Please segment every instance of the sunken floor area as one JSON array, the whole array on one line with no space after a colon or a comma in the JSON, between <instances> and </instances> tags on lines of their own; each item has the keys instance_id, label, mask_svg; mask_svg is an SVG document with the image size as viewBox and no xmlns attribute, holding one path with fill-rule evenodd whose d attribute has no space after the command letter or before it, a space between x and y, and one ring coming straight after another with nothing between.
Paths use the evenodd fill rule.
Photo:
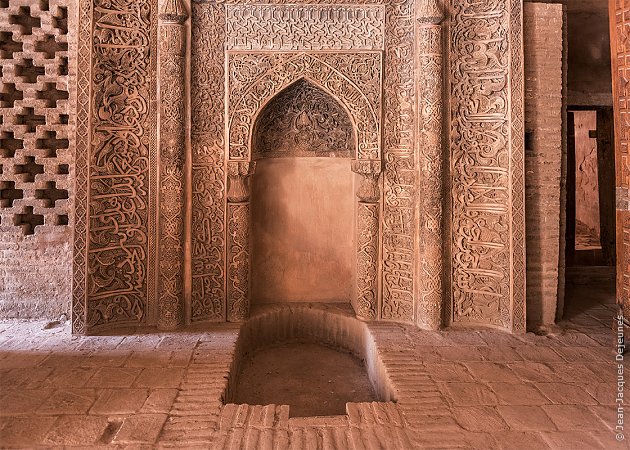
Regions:
<instances>
[{"instance_id":1,"label":"sunken floor area","mask_svg":"<svg viewBox=\"0 0 630 450\"><path fill-rule=\"evenodd\" d=\"M384 323L359 325L358 343L371 349L364 357L381 402L348 402L344 415L296 418L288 406L253 406L222 403L236 394L230 391L237 354L247 346L239 340L239 326L226 324L172 333L144 332L131 336L72 337L67 324L45 329L45 322L5 322L0 324L0 443L4 448L61 446L153 448L157 447L239 449L401 449L424 448L531 449L570 449L627 448L614 439L616 374L609 318L614 311L613 294L598 292L596 304L580 305L554 334L513 336L493 331L424 332L411 327ZM339 315L337 311L319 311L315 313Z\"/></svg>"},{"instance_id":2,"label":"sunken floor area","mask_svg":"<svg viewBox=\"0 0 630 450\"><path fill-rule=\"evenodd\" d=\"M346 415L346 404L377 401L377 399L361 360L348 352L339 351L327 346L305 342L294 342L275 345L257 351L242 363L233 401L238 404L265 405L277 403L289 406L290 417Z\"/></svg>"}]
</instances>

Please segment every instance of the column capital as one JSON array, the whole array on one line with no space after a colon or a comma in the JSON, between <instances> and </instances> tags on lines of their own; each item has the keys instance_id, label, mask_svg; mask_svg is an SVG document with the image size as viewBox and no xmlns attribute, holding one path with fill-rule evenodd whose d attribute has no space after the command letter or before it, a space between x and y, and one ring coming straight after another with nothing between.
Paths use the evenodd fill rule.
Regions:
<instances>
[{"instance_id":1,"label":"column capital","mask_svg":"<svg viewBox=\"0 0 630 450\"><path fill-rule=\"evenodd\" d=\"M163 0L163 5L161 10L159 14L159 19L163 22L167 23L182 24L187 20L189 16L185 6L184 5L181 0Z\"/></svg>"},{"instance_id":2,"label":"column capital","mask_svg":"<svg viewBox=\"0 0 630 450\"><path fill-rule=\"evenodd\" d=\"M255 172L256 162L244 161L229 161L227 165L228 179L228 187L227 198L230 203L248 202L250 195L249 183L247 179Z\"/></svg>"},{"instance_id":3,"label":"column capital","mask_svg":"<svg viewBox=\"0 0 630 450\"><path fill-rule=\"evenodd\" d=\"M422 25L439 25L445 20L445 9L444 0L419 0L417 8L417 20Z\"/></svg>"},{"instance_id":4,"label":"column capital","mask_svg":"<svg viewBox=\"0 0 630 450\"><path fill-rule=\"evenodd\" d=\"M377 203L380 199L381 194L378 182L382 169L382 162L379 160L353 160L351 164L352 171L362 176L362 182L357 190L356 194L360 201L371 203Z\"/></svg>"}]
</instances>

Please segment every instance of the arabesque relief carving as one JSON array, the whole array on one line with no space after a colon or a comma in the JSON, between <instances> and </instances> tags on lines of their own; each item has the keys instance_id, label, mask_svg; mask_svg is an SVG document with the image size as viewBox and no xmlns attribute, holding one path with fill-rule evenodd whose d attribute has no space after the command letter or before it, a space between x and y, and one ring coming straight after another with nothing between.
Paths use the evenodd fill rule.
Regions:
<instances>
[{"instance_id":1,"label":"arabesque relief carving","mask_svg":"<svg viewBox=\"0 0 630 450\"><path fill-rule=\"evenodd\" d=\"M356 191L356 195L358 199L357 210L357 264L356 311L357 317L366 320L374 320L378 318L379 305L378 276L378 268L380 241L380 204L381 194L379 181L382 169L382 161L368 161L354 160L352 164L352 171L361 176L361 181Z\"/></svg>"},{"instance_id":2,"label":"arabesque relief carving","mask_svg":"<svg viewBox=\"0 0 630 450\"><path fill-rule=\"evenodd\" d=\"M420 265L417 320L417 324L424 328L436 330L442 326L444 261L443 208L443 184L444 180L443 159L443 63L442 24L444 17L442 0L420 0L418 6L418 23L417 34L418 50L419 146L419 170L420 178L418 182L419 194L419 251Z\"/></svg>"},{"instance_id":3,"label":"arabesque relief carving","mask_svg":"<svg viewBox=\"0 0 630 450\"><path fill-rule=\"evenodd\" d=\"M338 100L354 119L356 128L358 159L378 159L380 154L380 122L381 52L362 52L360 53L280 53L276 54L254 53L235 53L229 55L229 69L230 79L228 128L229 132L229 158L234 159L250 159L252 129L254 118L261 108L281 91L302 78L309 80L329 92Z\"/></svg>"},{"instance_id":4,"label":"arabesque relief carving","mask_svg":"<svg viewBox=\"0 0 630 450\"><path fill-rule=\"evenodd\" d=\"M384 183L383 228L383 296L381 308L381 316L386 319L411 322L414 318L414 252L415 216L415 185L416 181L415 166L415 75L414 60L415 56L414 23L415 13L413 0L394 0L386 5L386 35L385 44L386 52L384 76Z\"/></svg>"},{"instance_id":5,"label":"arabesque relief carving","mask_svg":"<svg viewBox=\"0 0 630 450\"><path fill-rule=\"evenodd\" d=\"M352 162L351 167L353 172L361 175L361 181L357 190L356 195L360 201L374 203L379 202L381 197L381 191L379 181L382 169L382 161L366 161L356 160Z\"/></svg>"},{"instance_id":6,"label":"arabesque relief carving","mask_svg":"<svg viewBox=\"0 0 630 450\"><path fill-rule=\"evenodd\" d=\"M351 158L355 154L353 126L348 115L337 101L328 94L302 78L281 92L259 113L253 133L253 158L264 157L302 156Z\"/></svg>"},{"instance_id":7,"label":"arabesque relief carving","mask_svg":"<svg viewBox=\"0 0 630 450\"><path fill-rule=\"evenodd\" d=\"M146 321L150 304L156 293L150 286L155 238L154 224L156 216L152 196L156 168L155 108L152 104L155 94L155 26L156 2L151 0L110 2L94 0L92 9L93 21L91 84L91 124L92 130L88 161L89 166L88 195L89 232L87 244L87 289L86 294L87 328L113 324L138 324ZM76 152L86 152L85 148L78 148Z\"/></svg>"},{"instance_id":8,"label":"arabesque relief carving","mask_svg":"<svg viewBox=\"0 0 630 450\"><path fill-rule=\"evenodd\" d=\"M227 320L235 322L245 320L249 314L250 250L249 245L250 210L250 192L249 177L254 174L256 162L228 162L228 204L227 208L228 214L228 259Z\"/></svg>"},{"instance_id":9,"label":"arabesque relief carving","mask_svg":"<svg viewBox=\"0 0 630 450\"><path fill-rule=\"evenodd\" d=\"M225 5L211 2L201 3L194 2L192 6L192 38L191 83L192 118L191 129L192 165L192 224L191 233L192 263L191 321L205 320L220 321L225 320L226 285L224 264L226 260L226 231L225 218L226 184L224 134L224 77Z\"/></svg>"},{"instance_id":10,"label":"arabesque relief carving","mask_svg":"<svg viewBox=\"0 0 630 450\"><path fill-rule=\"evenodd\" d=\"M254 173L256 164L255 162L230 162L228 165L228 189L227 198L229 203L240 203L249 201L250 195L249 177Z\"/></svg>"},{"instance_id":11,"label":"arabesque relief carving","mask_svg":"<svg viewBox=\"0 0 630 450\"><path fill-rule=\"evenodd\" d=\"M384 7L376 5L355 6L351 5L246 5L240 4L227 6L227 50L284 50L288 51L303 50L374 50L383 48L384 26Z\"/></svg>"},{"instance_id":12,"label":"arabesque relief carving","mask_svg":"<svg viewBox=\"0 0 630 450\"><path fill-rule=\"evenodd\" d=\"M522 69L521 2L514 0L494 0L481 3L470 0L452 1L450 52L452 203L452 257L453 301L451 321L455 323L480 324L520 331L525 329L524 294L523 155L523 74ZM478 49L471 57L470 48Z\"/></svg>"},{"instance_id":13,"label":"arabesque relief carving","mask_svg":"<svg viewBox=\"0 0 630 450\"><path fill-rule=\"evenodd\" d=\"M367 320L395 320L434 330L444 325L472 324L521 331L525 330L523 190L523 91L521 2L516 0L394 0L390 2L294 2L274 0L267 4L194 0L190 2L190 67L188 71L184 0L164 0L159 11L156 0L80 0L77 90L77 131L73 330L81 333L116 324L178 326L185 321L241 321L249 315L249 249L250 217L249 180L258 158L318 156L351 158L356 192L356 297L352 301L358 317ZM448 116L449 129L445 130L443 116ZM156 69L159 43L160 73ZM163 13L158 33L158 11ZM441 24L448 7L447 24Z\"/></svg>"},{"instance_id":14,"label":"arabesque relief carving","mask_svg":"<svg viewBox=\"0 0 630 450\"><path fill-rule=\"evenodd\" d=\"M77 89L75 167L75 195L73 261L73 282L72 305L72 332L76 334L83 334L87 333L86 312L86 287L88 274L86 270L87 252L88 191L88 162L90 142L90 121L91 99L90 95L91 77L91 46L92 20L91 0L80 0L79 5L77 39L78 48L77 53Z\"/></svg>"},{"instance_id":15,"label":"arabesque relief carving","mask_svg":"<svg viewBox=\"0 0 630 450\"><path fill-rule=\"evenodd\" d=\"M186 31L184 23L189 16L180 0L167 0L160 13L159 38L160 124L160 178L159 225L158 326L162 329L175 329L184 324L184 206L186 201L184 189L186 137L185 96L185 71Z\"/></svg>"}]
</instances>

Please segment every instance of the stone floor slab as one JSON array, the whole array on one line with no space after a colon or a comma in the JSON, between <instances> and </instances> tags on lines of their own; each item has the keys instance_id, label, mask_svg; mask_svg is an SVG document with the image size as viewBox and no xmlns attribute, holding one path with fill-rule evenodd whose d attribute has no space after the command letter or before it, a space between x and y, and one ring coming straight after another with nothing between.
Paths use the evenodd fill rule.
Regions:
<instances>
[{"instance_id":1,"label":"stone floor slab","mask_svg":"<svg viewBox=\"0 0 630 450\"><path fill-rule=\"evenodd\" d=\"M511 430L525 432L529 431L533 432L538 431L557 431L556 427L549 417L540 406L502 406L496 407L500 415Z\"/></svg>"},{"instance_id":2,"label":"stone floor slab","mask_svg":"<svg viewBox=\"0 0 630 450\"><path fill-rule=\"evenodd\" d=\"M549 433L542 433L542 437L549 446L551 448L555 450L566 450L587 449L592 450L605 449L605 448L598 439L588 433L580 432L553 432Z\"/></svg>"},{"instance_id":3,"label":"stone floor slab","mask_svg":"<svg viewBox=\"0 0 630 450\"><path fill-rule=\"evenodd\" d=\"M509 430L507 425L500 415L495 407L485 406L473 406L469 407L453 407L452 410L456 420L464 429L474 432L483 432L494 433L503 430Z\"/></svg>"},{"instance_id":4,"label":"stone floor slab","mask_svg":"<svg viewBox=\"0 0 630 450\"><path fill-rule=\"evenodd\" d=\"M177 395L178 391L177 389L151 389L148 397L142 406L141 412L146 413L168 413L171 409Z\"/></svg>"},{"instance_id":5,"label":"stone floor slab","mask_svg":"<svg viewBox=\"0 0 630 450\"><path fill-rule=\"evenodd\" d=\"M455 406L469 406L492 405L498 404L496 394L487 386L477 383L441 383L440 385L444 393L451 401Z\"/></svg>"},{"instance_id":6,"label":"stone floor slab","mask_svg":"<svg viewBox=\"0 0 630 450\"><path fill-rule=\"evenodd\" d=\"M583 431L587 430L596 431L601 431L607 429L605 424L590 410L587 407L578 405L545 405L541 407L551 419L559 431Z\"/></svg>"},{"instance_id":7,"label":"stone floor slab","mask_svg":"<svg viewBox=\"0 0 630 450\"><path fill-rule=\"evenodd\" d=\"M496 395L498 399L499 404L506 405L543 405L551 402L533 385L524 383L513 384L511 383L489 383L489 386Z\"/></svg>"},{"instance_id":8,"label":"stone floor slab","mask_svg":"<svg viewBox=\"0 0 630 450\"><path fill-rule=\"evenodd\" d=\"M51 389L40 389L18 390L10 389L0 393L0 415L21 415L26 414L33 415L37 409L55 392Z\"/></svg>"},{"instance_id":9,"label":"stone floor slab","mask_svg":"<svg viewBox=\"0 0 630 450\"><path fill-rule=\"evenodd\" d=\"M240 325L236 324L219 325L199 324L184 332L164 333L153 330L132 330L140 334L83 337L70 335L69 324L45 331L43 322L0 322L0 447L151 448L220 448L243 445L282 450L289 448L302 449L312 445L327 449L363 448L405 450L419 448L499 449L598 448L629 448L616 440L612 427L615 415L616 364L610 346L610 325L600 321L614 306L605 305L589 313L587 308L567 313L571 318L546 335L525 334L515 335L489 330L426 332L411 326L385 323L369 324L375 348L392 383L398 402L382 409L380 404L364 405L359 416L351 407L353 417L289 419L289 411L261 420L262 407L231 408L239 413L227 422L222 401Z\"/></svg>"},{"instance_id":10,"label":"stone floor slab","mask_svg":"<svg viewBox=\"0 0 630 450\"><path fill-rule=\"evenodd\" d=\"M137 412L141 409L148 397L148 389L106 389L102 391L90 410L90 414L111 415L116 415L133 414Z\"/></svg>"},{"instance_id":11,"label":"stone floor slab","mask_svg":"<svg viewBox=\"0 0 630 450\"><path fill-rule=\"evenodd\" d=\"M44 417L36 417L32 416L28 417L20 416L15 417L0 417L0 446L7 448L29 447L41 445L48 432L57 418L52 416Z\"/></svg>"},{"instance_id":12,"label":"stone floor slab","mask_svg":"<svg viewBox=\"0 0 630 450\"><path fill-rule=\"evenodd\" d=\"M596 405L597 401L584 390L580 386L564 382L562 383L536 383L535 385L538 390L555 404L582 405Z\"/></svg>"},{"instance_id":13,"label":"stone floor slab","mask_svg":"<svg viewBox=\"0 0 630 450\"><path fill-rule=\"evenodd\" d=\"M135 386L139 387L158 388L178 388L181 382L184 374L184 369L180 368L144 368L135 383Z\"/></svg>"},{"instance_id":14,"label":"stone floor slab","mask_svg":"<svg viewBox=\"0 0 630 450\"><path fill-rule=\"evenodd\" d=\"M108 426L109 422L106 417L80 415L74 416L70 415L68 416L61 416L55 423L44 440L44 445L77 445L90 446L101 443L106 444L100 440Z\"/></svg>"},{"instance_id":15,"label":"stone floor slab","mask_svg":"<svg viewBox=\"0 0 630 450\"><path fill-rule=\"evenodd\" d=\"M119 367L104 367L97 370L93 377L89 381L91 385L97 385L104 388L127 388L131 386L143 369L139 368Z\"/></svg>"},{"instance_id":16,"label":"stone floor slab","mask_svg":"<svg viewBox=\"0 0 630 450\"><path fill-rule=\"evenodd\" d=\"M167 418L166 414L140 414L130 416L124 419L122 426L112 442L115 444L153 444L157 439Z\"/></svg>"},{"instance_id":17,"label":"stone floor slab","mask_svg":"<svg viewBox=\"0 0 630 450\"><path fill-rule=\"evenodd\" d=\"M97 394L95 389L62 389L56 391L53 395L48 398L37 411L38 414L49 415L80 414L86 414L96 399Z\"/></svg>"}]
</instances>

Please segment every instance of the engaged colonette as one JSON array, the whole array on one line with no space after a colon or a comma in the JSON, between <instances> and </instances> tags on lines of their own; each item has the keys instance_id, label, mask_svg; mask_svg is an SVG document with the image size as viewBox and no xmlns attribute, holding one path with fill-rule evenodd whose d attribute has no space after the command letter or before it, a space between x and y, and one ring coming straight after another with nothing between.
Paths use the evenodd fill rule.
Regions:
<instances>
[{"instance_id":1,"label":"engaged colonette","mask_svg":"<svg viewBox=\"0 0 630 450\"><path fill-rule=\"evenodd\" d=\"M73 331L85 335L120 326L154 326L172 330L196 322L244 321L248 318L251 301L252 182L257 165L274 156L255 149L265 110L276 97L303 83L298 95L313 92L331 100L314 105L316 115L298 114L290 125L294 141L320 139L331 145L349 138L347 168L355 183L354 236L337 236L338 241L351 239L355 247L352 306L359 319L399 321L432 330L447 326L488 326L514 332L525 332L524 175L522 2L518 0L433 0L315 1L258 3L205 0L80 0L79 27Z\"/></svg>"}]
</instances>

